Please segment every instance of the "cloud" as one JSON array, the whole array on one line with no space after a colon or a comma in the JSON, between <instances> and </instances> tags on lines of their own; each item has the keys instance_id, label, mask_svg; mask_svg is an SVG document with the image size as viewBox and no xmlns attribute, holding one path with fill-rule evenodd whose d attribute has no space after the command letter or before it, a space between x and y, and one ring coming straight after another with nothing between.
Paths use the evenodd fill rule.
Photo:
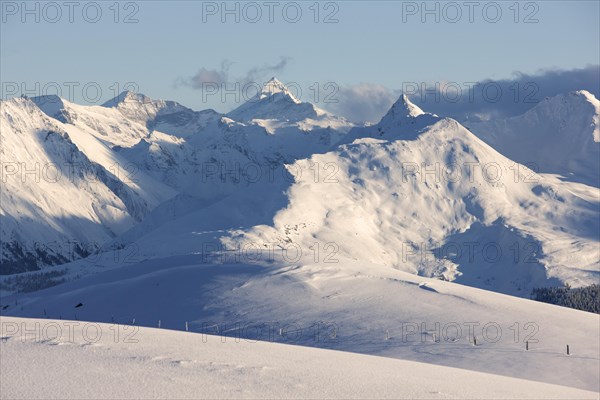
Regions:
<instances>
[{"instance_id":1,"label":"cloud","mask_svg":"<svg viewBox=\"0 0 600 400\"><path fill-rule=\"evenodd\" d=\"M596 65L583 68L570 70L550 69L541 70L534 74L514 73L512 78L497 81L489 79L478 82L450 82L428 83L408 82L403 85L403 92L407 93L412 101L425 110L443 116L448 116L461 121L468 119L482 119L501 118L519 115L524 113L545 98L577 90L588 90L597 97L600 95L600 66Z\"/></svg>"},{"instance_id":2,"label":"cloud","mask_svg":"<svg viewBox=\"0 0 600 400\"><path fill-rule=\"evenodd\" d=\"M583 68L567 70L555 69L545 69L533 74L515 72L510 79L496 80L488 79L477 82L404 82L401 88L391 89L379 84L365 83L350 86L340 87L332 98L335 102L328 101L319 104L321 107L355 122L377 122L389 109L402 93L406 93L414 103L426 111L463 121L467 119L487 119L520 115L534 106L544 98L576 90L587 90L600 98L600 65L595 65ZM242 86L250 83L262 84L272 76L280 75L292 59L288 57L281 57L279 62L250 68L245 74L234 79L230 75L229 69L233 63L227 60L223 61L219 69L200 68L194 76L186 79L181 79L177 82L201 91L205 83L216 83L220 89L238 82Z\"/></svg>"},{"instance_id":3,"label":"cloud","mask_svg":"<svg viewBox=\"0 0 600 400\"><path fill-rule=\"evenodd\" d=\"M261 83L260 80L268 79L273 76L281 74L287 66L292 59L288 57L281 57L281 61L274 65L264 65L260 67L254 67L249 70L244 78L237 80L243 85L249 83Z\"/></svg>"},{"instance_id":4,"label":"cloud","mask_svg":"<svg viewBox=\"0 0 600 400\"><path fill-rule=\"evenodd\" d=\"M175 86L187 86L199 90L203 90L206 86L206 84L215 84L220 86L228 81L229 73L229 69L232 64L229 60L223 60L219 70L213 69L208 69L204 67L201 67L196 74L188 78L180 78L175 81Z\"/></svg>"},{"instance_id":5,"label":"cloud","mask_svg":"<svg viewBox=\"0 0 600 400\"><path fill-rule=\"evenodd\" d=\"M175 86L187 86L199 90L203 90L210 84L212 90L216 86L219 90L224 88L228 84L232 85L238 83L243 86L249 83L257 83L261 85L272 76L281 74L292 58L282 56L279 62L271 65L267 64L262 66L256 66L249 69L243 76L231 79L229 70L233 62L227 60L223 60L219 69L208 69L205 67L201 67L196 74L188 78L180 78L175 81Z\"/></svg>"},{"instance_id":6,"label":"cloud","mask_svg":"<svg viewBox=\"0 0 600 400\"><path fill-rule=\"evenodd\" d=\"M338 93L332 98L338 102L329 102L321 104L322 107L334 113L345 117L354 122L377 122L387 111L399 96L400 91L393 91L382 85L376 84L362 83L357 85L345 87L340 87Z\"/></svg>"},{"instance_id":7,"label":"cloud","mask_svg":"<svg viewBox=\"0 0 600 400\"><path fill-rule=\"evenodd\" d=\"M478 82L404 82L401 88L392 90L378 84L362 83L354 86L340 87L336 97L338 103L324 103L320 106L355 122L363 121L376 122L385 114L402 93L406 93L413 102L426 111L463 121L467 119L486 119L515 116L524 113L546 97L577 90L587 90L600 98L600 65L571 70L549 69L541 70L534 74L514 73L512 78L501 80L488 79Z\"/></svg>"}]
</instances>

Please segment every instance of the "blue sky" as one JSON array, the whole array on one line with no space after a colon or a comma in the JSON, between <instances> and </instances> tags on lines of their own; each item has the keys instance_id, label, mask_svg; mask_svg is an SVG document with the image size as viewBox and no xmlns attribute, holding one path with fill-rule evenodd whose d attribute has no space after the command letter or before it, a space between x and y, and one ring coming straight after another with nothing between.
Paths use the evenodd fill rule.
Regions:
<instances>
[{"instance_id":1,"label":"blue sky","mask_svg":"<svg viewBox=\"0 0 600 400\"><path fill-rule=\"evenodd\" d=\"M200 89L192 87L191 80L200 70L222 74L225 61L228 82L242 82L250 76L257 81L276 75L284 83L295 82L302 90L302 99L313 100L316 91L310 88L316 81L321 90L320 101L326 92L324 84L332 82L340 88L336 95L365 95L365 87L368 96L395 95L408 82L473 82L488 79L511 79L515 72L535 74L542 70L567 70L600 64L599 1L477 2L470 23L469 9L461 0L448 7L447 2L427 2L427 7L435 12L423 15L423 2L363 1L322 2L274 2L273 23L269 21L269 7L260 1L251 6L233 2L226 4L229 9L238 8L239 23L235 22L236 13L223 15L223 2L179 1L120 2L117 16L113 1L93 3L81 2L73 10L73 23L69 21L69 9L60 5L61 16L43 3L29 2L30 14L23 15L22 2L2 1L1 62L2 97L11 97L15 83L34 91L51 91L55 81L68 99L84 103L81 86L94 81L102 90L101 101L108 99L127 82L134 82L140 91L154 98L173 99L195 109L213 108L226 112L237 104L231 95L223 101L220 95L203 96ZM76 82L80 85L69 95L67 82ZM252 24L258 8L263 16ZM96 17L96 4L100 5L102 16ZM295 17L298 4L303 16ZM332 23L323 22L328 14Z\"/></svg>"}]
</instances>

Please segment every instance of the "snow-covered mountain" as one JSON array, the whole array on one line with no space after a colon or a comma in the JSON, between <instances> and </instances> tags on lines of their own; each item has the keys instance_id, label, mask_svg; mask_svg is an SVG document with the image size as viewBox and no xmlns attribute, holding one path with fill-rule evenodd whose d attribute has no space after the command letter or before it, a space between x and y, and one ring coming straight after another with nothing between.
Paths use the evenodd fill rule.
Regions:
<instances>
[{"instance_id":1,"label":"snow-covered mountain","mask_svg":"<svg viewBox=\"0 0 600 400\"><path fill-rule=\"evenodd\" d=\"M352 143L355 139L369 137L379 139L391 140L396 139L408 139L416 137L420 131L440 120L437 115L425 112L409 100L408 96L403 94L392 106L377 124L363 127L357 127L351 130L338 144L343 144Z\"/></svg>"},{"instance_id":2,"label":"snow-covered mountain","mask_svg":"<svg viewBox=\"0 0 600 400\"><path fill-rule=\"evenodd\" d=\"M261 90L243 104L226 115L232 119L242 122L250 122L255 120L262 121L272 121L303 123L307 125L324 127L331 126L334 128L348 128L353 125L343 118L334 115L317 107L311 103L301 101L281 82L277 78L273 77L262 86Z\"/></svg>"},{"instance_id":3,"label":"snow-covered mountain","mask_svg":"<svg viewBox=\"0 0 600 400\"><path fill-rule=\"evenodd\" d=\"M302 146L300 142L307 142L320 152L325 150L330 146L336 143L355 125L341 117L336 116L308 102L303 102L296 98L290 90L280 81L273 77L267 82L257 94L240 106L227 114L229 118L247 124L251 124L263 127L269 134L273 135L279 147L289 147L288 151L301 148L294 153L298 155L303 151L305 156L312 153L302 150L306 145Z\"/></svg>"},{"instance_id":4,"label":"snow-covered mountain","mask_svg":"<svg viewBox=\"0 0 600 400\"><path fill-rule=\"evenodd\" d=\"M189 204L186 199L191 196L206 204L247 188L258 170L259 175L265 176L275 169L281 170L283 163L326 151L350 125L342 119L323 112L309 103L298 103L299 107L320 113L317 120L301 120L293 122L298 113L291 111L287 117L284 109L279 110L279 121L270 121L277 126L274 132L255 122L239 122L210 110L196 112L173 101L153 100L142 94L125 92L102 106L81 106L55 96L42 96L27 100L14 99L15 103L27 104L28 112L22 112L17 116L3 114L3 134L11 137L3 142L3 149L13 151L25 145L10 140L20 124L32 124L30 131L22 140L30 140L35 131L60 131L89 163L112 179L108 184L122 199L132 220L116 232L110 224L95 219L93 230L108 233L102 236L77 231L75 236L83 241L92 237L96 247L139 222L159 204ZM13 208L3 207L3 212L7 215L3 233L3 249L13 248L4 258L6 262L16 263L14 272L49 264L61 263L77 258L87 252L70 256L62 254L54 258L45 256L27 267L18 267L20 258L31 259L32 245L25 239L29 234L15 223L9 228L8 220L16 218L17 209L31 203L21 191L3 191L4 196L11 195L17 205ZM64 218L75 218L81 210L69 210L76 205L65 204ZM56 237L61 243L73 238L68 229L58 229L65 233ZM40 195L48 189L42 184L32 191ZM258 109L271 109L271 100L260 104ZM17 159L7 158L6 162L28 161L29 156ZM329 119L334 126L319 127ZM50 242L53 236L45 235L42 242ZM273 85L273 81L265 85L264 93ZM49 160L30 160L45 165ZM81 167L75 166L76 174L82 174ZM53 233L57 227L46 227Z\"/></svg>"},{"instance_id":5,"label":"snow-covered mountain","mask_svg":"<svg viewBox=\"0 0 600 400\"><path fill-rule=\"evenodd\" d=\"M146 126L149 131L155 130L179 137L184 137L195 134L204 129L211 124L217 123L223 115L211 109L196 112L174 101L154 100L142 94L125 91L116 98L104 103L102 106L118 110L125 118L132 121L136 121Z\"/></svg>"},{"instance_id":6,"label":"snow-covered mountain","mask_svg":"<svg viewBox=\"0 0 600 400\"><path fill-rule=\"evenodd\" d=\"M401 98L379 125L351 131L350 135L365 136L330 152L299 160L274 174L272 178L247 183L235 195L222 198L206 207L173 218L157 229L158 224L147 222L156 229L127 235L121 242L137 240L142 258L151 258L198 253L209 246L237 249L247 246L299 246L309 257L315 241L335 250L338 255L430 277L436 277L490 290L526 297L534 287L563 285L583 286L596 282L600 273L598 269L599 206L597 190L580 184L562 182L552 176L536 174L528 168L504 157L457 122L416 111L407 98ZM377 139L369 137L375 132Z\"/></svg>"},{"instance_id":7,"label":"snow-covered mountain","mask_svg":"<svg viewBox=\"0 0 600 400\"><path fill-rule=\"evenodd\" d=\"M77 147L63 124L49 118L29 99L17 98L0 102L0 112L2 169L1 212L2 217L0 259L2 274L35 269L48 264L58 264L93 253L106 241L130 228L146 214L150 206L137 192L126 185L110 171L90 158Z\"/></svg>"},{"instance_id":8,"label":"snow-covered mountain","mask_svg":"<svg viewBox=\"0 0 600 400\"><path fill-rule=\"evenodd\" d=\"M342 130L312 126L311 107L285 100L289 91L272 80L263 97L226 116L189 110L179 105L127 94L102 107L84 107L61 100L59 106L20 98L2 102L2 159L13 163L75 160L86 168L95 168L103 179L55 185L47 181L22 183L9 173L2 189L2 240L14 231L15 242L30 246L30 237L104 241L101 254L48 268L67 282L29 294L19 292L43 287L46 276L35 272L0 278L2 315L125 323L182 330L252 338L253 332L271 332L268 340L425 362L550 383L560 379L565 385L598 392L598 356L598 321L595 315L527 300L532 288L564 285L587 286L599 279L600 204L598 187L535 172L501 153L454 120L427 113L402 96L377 125ZM135 165L136 173L117 174L114 166ZM10 250L14 267L23 265L17 251ZM124 257L118 252L132 243L135 252ZM589 101L568 110L587 109ZM72 260L65 256L48 264ZM567 344L574 354L563 355ZM18 348L27 357L31 348ZM473 337L468 324L476 324Z\"/></svg>"},{"instance_id":9,"label":"snow-covered mountain","mask_svg":"<svg viewBox=\"0 0 600 400\"><path fill-rule=\"evenodd\" d=\"M75 148L103 171L114 171L116 166L132 165L135 171L114 174L115 184L127 189L123 198L133 222L126 224L130 231L115 243L138 242L144 257L194 253L206 237L196 232L218 229L223 233L210 243L227 243L243 237L253 242L273 241L307 246L312 239L335 241L343 255L427 276L433 276L525 297L533 287L562 284L583 285L597 279L598 202L590 188L560 182L550 176L538 175L498 153L455 121L424 112L402 95L377 125L353 128L333 151L324 153L332 144L318 127L302 134L302 123L318 108L299 101L277 79L271 79L257 96L225 117L211 112L195 112L174 102L159 101L127 92L101 107L83 107L55 97L36 98L34 103L16 99L38 113L40 130L51 121L67 134ZM505 256L489 262L480 248L466 258L467 244L474 240L497 245ZM265 119L250 117L251 113L289 125L270 132L258 122ZM14 129L11 119L4 117L7 130ZM151 129L159 124L174 134ZM243 233L227 233L242 226ZM178 237L175 244L163 235ZM459 251L447 249L458 242ZM41 108L52 120L40 113L35 104ZM590 102L582 102L583 114ZM139 228L132 227L146 217ZM295 239L288 235L293 226ZM107 229L100 221L97 228ZM337 119L327 113L320 116ZM513 259L505 254L515 252Z\"/></svg>"},{"instance_id":10,"label":"snow-covered mountain","mask_svg":"<svg viewBox=\"0 0 600 400\"><path fill-rule=\"evenodd\" d=\"M315 242L335 244L336 254L421 275L441 278L489 290L527 297L534 287L554 286L566 283L579 286L595 283L600 278L598 240L600 231L598 202L574 194L555 179L539 175L499 154L454 120L441 119L414 138L409 127L407 140L359 139L334 151L294 163L294 170L309 171L312 165L319 165L320 179L314 180L312 175L295 182L287 191L288 205L274 213L272 224L257 226L246 232L237 232L230 245L237 249L246 243L277 243L284 247L291 244L307 250ZM403 137L402 128L392 136Z\"/></svg>"},{"instance_id":11,"label":"snow-covered mountain","mask_svg":"<svg viewBox=\"0 0 600 400\"><path fill-rule=\"evenodd\" d=\"M142 138L146 137L150 133L144 124L137 120L130 120L126 118L115 108L110 108L99 106L84 106L73 103L54 95L42 96L32 98L32 101L45 113L50 117L69 125L72 125L112 147L116 145L123 146L130 146L136 143Z\"/></svg>"},{"instance_id":12,"label":"snow-covered mountain","mask_svg":"<svg viewBox=\"0 0 600 400\"><path fill-rule=\"evenodd\" d=\"M600 102L592 93L582 90L545 99L524 114L520 116L505 119L468 123L467 127L487 143L506 156L539 172L556 174L568 180L585 183L600 188Z\"/></svg>"},{"instance_id":13,"label":"snow-covered mountain","mask_svg":"<svg viewBox=\"0 0 600 400\"><path fill-rule=\"evenodd\" d=\"M212 120L192 134L172 135L149 129L156 117L182 113L196 113L173 102L155 101L144 96L127 93L106 107L82 107L61 100L60 111L44 106L45 112L58 118L71 115L64 126L75 142L90 159L107 169L117 160L134 165L142 178L132 189L149 203L142 213L134 214L137 221L146 216L145 222L114 242L119 243L138 242L141 254L147 258L195 253L208 242L242 245L245 239L253 243L294 243L306 248L315 239L335 242L340 253L350 259L363 260L426 276L432 276L506 293L527 296L533 287L564 284L586 285L598 278L598 203L591 188L561 182L548 175L539 175L498 153L455 121L424 112L402 95L377 125L353 128L333 151L323 153L330 142L314 145L315 130L301 135L295 122L287 132L268 132L254 120L239 123L226 116ZM304 108L315 106L299 102L278 80L270 80L258 97L228 115L233 116L253 111L262 116L286 115L279 102ZM97 133L119 124L133 126L139 141L120 138L118 129L107 135ZM487 256L491 246L504 254L496 259ZM221 231L215 240L197 232ZM158 181L167 187L156 190ZM475 240L479 248L468 247ZM300 114L294 110L289 120ZM151 211L161 203L160 211Z\"/></svg>"}]
</instances>

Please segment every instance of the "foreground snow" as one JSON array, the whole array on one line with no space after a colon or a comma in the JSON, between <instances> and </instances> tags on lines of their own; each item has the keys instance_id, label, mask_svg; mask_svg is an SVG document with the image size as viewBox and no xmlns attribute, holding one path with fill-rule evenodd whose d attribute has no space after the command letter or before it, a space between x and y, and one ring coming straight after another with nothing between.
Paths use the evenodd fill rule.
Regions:
<instances>
[{"instance_id":1,"label":"foreground snow","mask_svg":"<svg viewBox=\"0 0 600 400\"><path fill-rule=\"evenodd\" d=\"M229 341L237 337L338 350L426 363L579 388L599 392L600 356L600 327L598 315L505 295L434 279L430 279L383 266L348 260L310 265L271 266L236 264L205 264L200 254L151 260L95 274L44 290L1 297L2 315L17 317L63 319L128 324L155 328L160 323L163 329L185 330L187 321L189 332L226 335ZM566 345L570 346L570 355L566 355Z\"/></svg>"},{"instance_id":2,"label":"foreground snow","mask_svg":"<svg viewBox=\"0 0 600 400\"><path fill-rule=\"evenodd\" d=\"M2 337L0 341L0 391L2 398L228 398L409 398L447 399L454 398L543 398L598 399L598 393L536 382L422 363L320 349L244 340L157 329L57 320L39 320L1 317ZM62 337L55 338L60 330Z\"/></svg>"}]
</instances>

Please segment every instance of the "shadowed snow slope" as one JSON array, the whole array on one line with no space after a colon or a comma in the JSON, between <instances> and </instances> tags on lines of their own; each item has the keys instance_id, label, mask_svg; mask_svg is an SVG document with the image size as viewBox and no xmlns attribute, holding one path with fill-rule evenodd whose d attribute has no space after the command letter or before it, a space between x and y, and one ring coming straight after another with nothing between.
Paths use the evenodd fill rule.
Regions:
<instances>
[{"instance_id":1,"label":"shadowed snow slope","mask_svg":"<svg viewBox=\"0 0 600 400\"><path fill-rule=\"evenodd\" d=\"M600 366L598 337L600 333L597 315L413 275L386 267L340 258L316 265L273 267L241 264L210 264L199 254L149 260L67 283L28 295L2 296L3 315L120 323L156 327L160 321L162 328L184 330L186 321L191 332L212 334L221 333L233 341L236 337L348 351L424 362L598 391ZM572 355L564 354L568 343ZM472 345L474 335L478 345ZM529 341L529 352L524 348Z\"/></svg>"},{"instance_id":2,"label":"shadowed snow slope","mask_svg":"<svg viewBox=\"0 0 600 400\"><path fill-rule=\"evenodd\" d=\"M457 398L532 399L596 399L597 393L559 386L407 361L270 343L228 340L224 342L218 337L144 328L134 332L132 327L113 325L95 325L87 330L101 333L100 338L92 343L82 324L75 321L28 320L2 317L0 321L3 337L0 342L2 379L0 385L3 398L20 399L145 398L336 398L453 399ZM66 330L61 338L45 341L30 334L28 340L21 331L6 336L11 329L35 329L36 322L41 327L53 326ZM69 336L69 327L79 323ZM115 340L115 331L120 331L121 336Z\"/></svg>"},{"instance_id":3,"label":"shadowed snow slope","mask_svg":"<svg viewBox=\"0 0 600 400\"><path fill-rule=\"evenodd\" d=\"M31 100L19 98L0 102L0 111L2 170L2 188L0 195L2 207L0 263L2 273L21 272L28 269L36 269L42 265L62 263L76 257L84 256L96 250L102 243L132 227L148 210L148 204L136 191L128 187L109 171L85 155L73 142L63 124L44 115Z\"/></svg>"}]
</instances>

